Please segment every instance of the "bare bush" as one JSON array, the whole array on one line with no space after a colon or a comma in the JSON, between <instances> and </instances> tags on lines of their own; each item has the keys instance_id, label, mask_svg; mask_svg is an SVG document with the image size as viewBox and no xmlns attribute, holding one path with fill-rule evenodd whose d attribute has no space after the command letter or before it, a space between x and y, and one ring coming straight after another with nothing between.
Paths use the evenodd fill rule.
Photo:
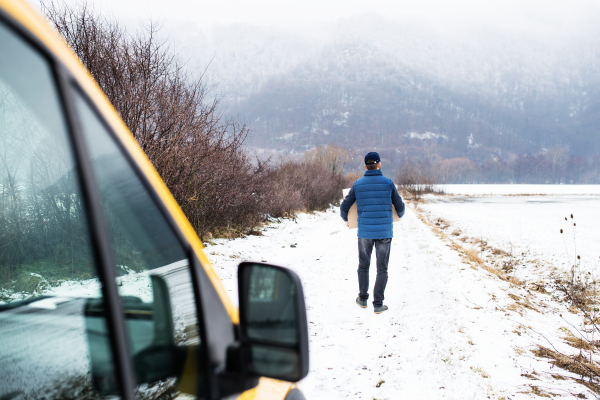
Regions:
<instances>
[{"instance_id":1,"label":"bare bush","mask_svg":"<svg viewBox=\"0 0 600 400\"><path fill-rule=\"evenodd\" d=\"M235 120L225 120L218 111L219 97L209 98L209 92L201 80L192 80L166 43L157 39L158 25L149 23L141 33L131 34L114 19L103 17L84 1L75 6L53 2L42 4L43 12L68 43L102 89L151 161L200 236L215 230L231 230L244 231L253 228L266 212L269 170L264 163L253 164L244 151L244 144L249 132L247 126Z\"/></svg>"},{"instance_id":2,"label":"bare bush","mask_svg":"<svg viewBox=\"0 0 600 400\"><path fill-rule=\"evenodd\" d=\"M304 211L323 210L339 200L341 192L343 180L341 176L335 174L323 164L297 161L287 161L279 164L273 172L273 188L272 201L269 205L271 215L278 217L292 214L296 211Z\"/></svg>"},{"instance_id":3,"label":"bare bush","mask_svg":"<svg viewBox=\"0 0 600 400\"><path fill-rule=\"evenodd\" d=\"M395 181L402 188L414 195L419 195L427 193L440 193L443 191L436 185L440 183L440 173L439 166L432 161L427 159L417 161L411 158L406 158L399 164L398 172Z\"/></svg>"},{"instance_id":4,"label":"bare bush","mask_svg":"<svg viewBox=\"0 0 600 400\"><path fill-rule=\"evenodd\" d=\"M345 175L343 178L343 187L345 188L349 188L353 185L356 180L360 179L363 175L360 174L356 172L352 173L350 173Z\"/></svg>"},{"instance_id":5,"label":"bare bush","mask_svg":"<svg viewBox=\"0 0 600 400\"><path fill-rule=\"evenodd\" d=\"M342 175L346 163L350 160L350 156L348 150L333 144L329 144L324 146L322 145L315 148L304 153L305 160L309 163L323 165L330 169L333 175L338 176Z\"/></svg>"},{"instance_id":6,"label":"bare bush","mask_svg":"<svg viewBox=\"0 0 600 400\"><path fill-rule=\"evenodd\" d=\"M464 157L463 158L439 159L435 161L435 167L437 171L438 183L472 183L477 172L474 162Z\"/></svg>"}]
</instances>

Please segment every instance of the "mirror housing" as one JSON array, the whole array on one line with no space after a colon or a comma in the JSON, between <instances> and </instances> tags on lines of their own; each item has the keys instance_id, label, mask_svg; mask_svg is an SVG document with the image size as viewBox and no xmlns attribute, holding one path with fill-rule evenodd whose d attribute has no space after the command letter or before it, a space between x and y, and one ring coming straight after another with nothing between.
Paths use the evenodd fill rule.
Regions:
<instances>
[{"instance_id":1,"label":"mirror housing","mask_svg":"<svg viewBox=\"0 0 600 400\"><path fill-rule=\"evenodd\" d=\"M279 266L255 262L241 262L238 268L239 301L240 319L240 337L241 347L245 354L244 361L246 369L250 374L288 381L296 382L304 378L308 373L309 360L307 318L303 291L299 277L291 270Z\"/></svg>"}]
</instances>

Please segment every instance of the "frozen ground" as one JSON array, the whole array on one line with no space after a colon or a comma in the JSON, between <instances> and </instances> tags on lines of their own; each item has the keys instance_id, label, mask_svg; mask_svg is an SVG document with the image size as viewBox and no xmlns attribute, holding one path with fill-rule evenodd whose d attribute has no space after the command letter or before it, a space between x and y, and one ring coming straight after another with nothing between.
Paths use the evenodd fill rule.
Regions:
<instances>
[{"instance_id":1,"label":"frozen ground","mask_svg":"<svg viewBox=\"0 0 600 400\"><path fill-rule=\"evenodd\" d=\"M297 222L288 220L270 225L261 236L218 242L205 250L234 300L237 292L236 267L240 260L261 260L288 266L298 273L303 283L308 308L311 364L310 373L302 384L308 399L397 399L401 398L498 399L536 398L534 393L563 396L585 392L589 399L590 391L570 380L556 380L556 374L570 375L551 366L545 359L537 359L531 352L536 344L549 345L537 332L542 333L561 350L568 351L559 339L569 325L566 321L578 324L579 319L549 297L514 286L481 269L474 269L463 263L459 255L417 218L411 207L395 227L385 302L391 309L380 315L374 315L372 307L361 309L354 302L357 295L357 257L356 232L347 229L339 217L339 210L300 216ZM376 276L372 268L371 287ZM528 309L516 304L527 304Z\"/></svg>"},{"instance_id":2,"label":"frozen ground","mask_svg":"<svg viewBox=\"0 0 600 400\"><path fill-rule=\"evenodd\" d=\"M578 186L580 195L564 194L556 194L559 190L548 185L473 185L472 189L466 188L459 191L467 193L493 193L485 196L463 196L459 195L437 196L428 196L428 202L419 208L430 213L430 220L440 217L467 236L484 239L493 246L523 257L528 263L529 270L524 270L525 264L518 265L518 273L527 277L534 273L547 278L556 268L558 273L567 271L573 263L575 255L581 255L581 266L584 271L595 271L599 265L600 257L600 195L592 194L600 191L600 185ZM540 187L553 194L518 196L513 195L519 193L536 193ZM556 185L560 189L576 186ZM565 194L573 191L565 189ZM463 187L469 185L454 185Z\"/></svg>"},{"instance_id":3,"label":"frozen ground","mask_svg":"<svg viewBox=\"0 0 600 400\"><path fill-rule=\"evenodd\" d=\"M475 185L463 184L449 184L440 186L446 193L457 195L530 195L534 194L553 195L600 195L600 185L556 185L534 184L479 184Z\"/></svg>"}]
</instances>

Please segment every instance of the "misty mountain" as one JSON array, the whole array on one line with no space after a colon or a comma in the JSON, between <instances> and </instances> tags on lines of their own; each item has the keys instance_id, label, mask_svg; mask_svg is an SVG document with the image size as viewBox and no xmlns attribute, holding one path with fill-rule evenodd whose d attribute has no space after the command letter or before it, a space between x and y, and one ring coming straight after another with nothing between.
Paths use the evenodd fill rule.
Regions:
<instances>
[{"instance_id":1,"label":"misty mountain","mask_svg":"<svg viewBox=\"0 0 600 400\"><path fill-rule=\"evenodd\" d=\"M600 29L591 23L570 31L536 26L529 31L480 27L438 27L415 22L397 22L374 16L363 16L341 20L329 26L315 26L302 33L240 24L201 29L193 24L166 25L171 39L194 75L204 74L204 81L220 95L226 114L244 119L254 127L250 145L262 148L299 152L322 143L337 143L350 148L369 148L416 153L434 142L440 157L447 158L466 156L476 161L509 157L516 154L544 152L548 148L561 147L570 153L589 157L600 152L600 76L597 69L600 64Z\"/></svg>"}]
</instances>

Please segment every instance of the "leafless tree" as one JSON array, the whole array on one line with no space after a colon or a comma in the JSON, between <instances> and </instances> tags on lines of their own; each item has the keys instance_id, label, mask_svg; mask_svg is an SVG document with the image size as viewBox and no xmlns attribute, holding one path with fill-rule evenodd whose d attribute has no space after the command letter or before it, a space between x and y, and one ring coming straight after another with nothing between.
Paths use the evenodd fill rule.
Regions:
<instances>
[{"instance_id":1,"label":"leafless tree","mask_svg":"<svg viewBox=\"0 0 600 400\"><path fill-rule=\"evenodd\" d=\"M330 169L334 175L341 176L345 165L350 159L350 155L347 149L341 147L333 144L326 145L322 145L315 148L304 153L305 160L310 163L323 165Z\"/></svg>"}]
</instances>

